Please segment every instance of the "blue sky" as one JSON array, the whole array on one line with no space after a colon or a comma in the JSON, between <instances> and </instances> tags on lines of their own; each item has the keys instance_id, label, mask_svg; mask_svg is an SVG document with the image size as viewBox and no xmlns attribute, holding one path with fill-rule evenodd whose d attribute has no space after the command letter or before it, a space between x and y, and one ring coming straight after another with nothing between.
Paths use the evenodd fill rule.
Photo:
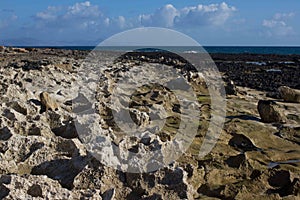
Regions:
<instances>
[{"instance_id":1,"label":"blue sky","mask_svg":"<svg viewBox=\"0 0 300 200\"><path fill-rule=\"evenodd\" d=\"M91 45L96 45L103 40L117 33L137 27L161 27L168 28L182 32L193 38L203 45L247 45L262 46L266 45L279 46L300 46L300 4L299 0L266 0L262 1L254 0L249 1L239 0L168 0L122 0L118 1L110 0L87 1L71 0L0 0L0 45Z\"/></svg>"}]
</instances>

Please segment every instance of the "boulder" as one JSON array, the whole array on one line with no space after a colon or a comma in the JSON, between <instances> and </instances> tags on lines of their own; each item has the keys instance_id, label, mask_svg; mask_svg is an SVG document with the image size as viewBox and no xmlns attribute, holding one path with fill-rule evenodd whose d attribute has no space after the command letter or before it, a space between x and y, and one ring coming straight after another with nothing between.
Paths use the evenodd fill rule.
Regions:
<instances>
[{"instance_id":1,"label":"boulder","mask_svg":"<svg viewBox=\"0 0 300 200\"><path fill-rule=\"evenodd\" d=\"M257 107L261 118L261 121L267 123L282 123L286 122L286 118L283 113L280 109L278 105L274 101L268 100L260 100Z\"/></svg>"},{"instance_id":2,"label":"boulder","mask_svg":"<svg viewBox=\"0 0 300 200\"><path fill-rule=\"evenodd\" d=\"M282 98L287 102L300 103L300 90L293 89L286 86L281 86L280 88L279 86L279 90L278 88L281 98Z\"/></svg>"}]
</instances>

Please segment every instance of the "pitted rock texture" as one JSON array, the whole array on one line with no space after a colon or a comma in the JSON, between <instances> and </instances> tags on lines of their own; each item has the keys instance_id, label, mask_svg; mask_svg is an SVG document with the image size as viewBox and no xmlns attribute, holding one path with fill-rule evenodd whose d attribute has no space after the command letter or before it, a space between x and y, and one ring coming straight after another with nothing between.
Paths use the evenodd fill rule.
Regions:
<instances>
[{"instance_id":1,"label":"pitted rock texture","mask_svg":"<svg viewBox=\"0 0 300 200\"><path fill-rule=\"evenodd\" d=\"M200 149L210 121L211 105L211 97L202 78L191 70L182 70L183 77L196 92L200 114L200 121L195 121L199 126L197 133L187 151L171 164L152 173L131 173L119 171L105 165L95 158L87 149L80 129L76 129L73 103L76 98L83 99L72 86L82 80L77 71L88 52L80 51L45 49L14 49L5 47L0 49L0 199L167 199L299 199L300 160L299 156L300 152L299 139L300 132L299 103L289 103L267 97L266 92L255 89L268 89L272 84L272 77L280 75L265 76L262 83L261 74L254 80L250 78L258 76L254 72L243 82L235 75L246 72L236 67L235 72L231 71L232 63L226 61L238 60L239 65L244 64L234 55L212 55L217 60L217 66L223 70L226 83L232 79L237 86L229 88L234 89L227 99L227 114L224 128L216 145L210 153L203 158L198 157ZM132 101L129 107L131 120L140 127L147 126L154 119L160 119L167 116L164 128L154 136L140 140L124 140L121 131L115 125L111 107L107 104L118 74L122 76L122 69L138 66L155 67L156 64L171 66L179 70L186 65L183 60L154 54L149 57L142 55L124 57L111 66L109 71L98 74L96 113L104 133L110 134L115 144L134 152L138 151L143 144L144 149L157 148L172 140L180 122L182 111L173 93L167 88L155 84L137 88L135 93L124 96ZM262 123L257 107L259 100L270 100L275 101L279 109L286 118L285 124L280 123ZM286 61L287 57L265 56L264 59L271 59L275 62ZM111 53L102 51L103 65L110 60ZM261 57L257 55L247 55L247 61L261 61ZM83 111L91 106L82 100L82 107L76 108ZM40 93L48 94L51 100L41 99ZM249 86L252 80L254 84L251 88L240 87L241 83ZM299 67L297 58L293 66ZM296 86L295 79L289 86ZM275 84L285 83L285 79ZM271 61L267 67L272 67ZM255 66L258 71L261 67Z\"/></svg>"}]
</instances>

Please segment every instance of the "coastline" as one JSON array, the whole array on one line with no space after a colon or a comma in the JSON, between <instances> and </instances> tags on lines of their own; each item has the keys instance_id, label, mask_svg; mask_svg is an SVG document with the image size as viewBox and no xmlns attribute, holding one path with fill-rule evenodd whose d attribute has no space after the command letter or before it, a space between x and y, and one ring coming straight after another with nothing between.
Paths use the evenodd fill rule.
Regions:
<instances>
[{"instance_id":1,"label":"coastline","mask_svg":"<svg viewBox=\"0 0 300 200\"><path fill-rule=\"evenodd\" d=\"M300 64L300 55L264 54L242 53L209 53L210 56L215 63L220 72L229 79L235 82L237 86L248 87L253 89L271 92L275 92L280 86L288 86L296 89L300 89L300 72L299 68ZM54 56L64 56L80 60L85 59L92 50L76 50L60 48L20 48L6 47L6 49L11 49L13 53L28 53L29 56L49 55ZM123 55L127 53L134 53L121 50L119 51L113 51L109 49L104 51L99 49L98 53L102 52L113 55L116 53L119 55ZM149 55L153 57L159 56L160 52L140 52L144 55ZM181 52L177 54L188 54L190 53ZM201 60L201 54L198 53ZM16 51L12 50L16 48ZM169 53L165 52L163 53L167 54ZM174 54L171 51L170 54Z\"/></svg>"},{"instance_id":2,"label":"coastline","mask_svg":"<svg viewBox=\"0 0 300 200\"><path fill-rule=\"evenodd\" d=\"M197 53L205 51L210 54L235 54L233 55L240 54L262 54L266 55L270 54L277 55L300 55L300 46L204 46L200 47L194 46L182 46L178 47L174 46L165 47L161 46L161 48L170 50L170 51L178 53ZM28 49L32 48L41 49L52 49L71 50L75 50L90 51L96 49L100 50L117 51L125 51L133 49L138 49L142 47L123 46L125 47L119 46L9 46L7 47L23 48Z\"/></svg>"},{"instance_id":3,"label":"coastline","mask_svg":"<svg viewBox=\"0 0 300 200\"><path fill-rule=\"evenodd\" d=\"M59 199L71 199L86 198L103 199L111 197L117 199L239 199L266 199L297 198L300 194L300 162L299 158L300 146L299 136L300 124L300 103L286 101L279 90L280 86L289 86L292 90L300 88L300 55L225 54L210 54L221 73L225 83L227 108L224 127L216 145L208 155L202 158L198 157L203 142L211 119L211 97L202 77L188 74L189 83L195 88L200 112L200 121L191 121L199 126L196 135L187 151L171 164L154 172L140 174L119 171L102 163L89 152L84 144L84 131L76 129L74 114L76 99L80 97L72 87L73 83L79 83L85 78L78 75L78 69L90 51L30 48L0 48L0 103L0 169L0 197L14 198L19 196ZM130 99L131 116L134 122L142 127L151 124L151 116L164 118L160 114L150 115L150 110L154 107L158 109L162 106L166 109L165 125L159 133L148 138L139 140L127 136L117 127L112 115L112 110L117 109L109 104L109 99L113 92L113 87L126 72L143 67L150 69L160 66L191 70L189 64L179 57L163 52L146 52L128 53L112 64L107 63L115 52L97 52L104 62L96 63L104 69L97 74L91 73L93 81L94 75L100 78L97 84L97 114L101 128L101 133L109 135L114 145L133 152L144 151L148 149L163 148L166 144L174 139L182 115L186 116L178 107L178 101L168 89L158 86L136 88L136 94L127 94L126 88L121 91L124 96L123 100ZM24 187L19 187L20 182Z\"/></svg>"}]
</instances>

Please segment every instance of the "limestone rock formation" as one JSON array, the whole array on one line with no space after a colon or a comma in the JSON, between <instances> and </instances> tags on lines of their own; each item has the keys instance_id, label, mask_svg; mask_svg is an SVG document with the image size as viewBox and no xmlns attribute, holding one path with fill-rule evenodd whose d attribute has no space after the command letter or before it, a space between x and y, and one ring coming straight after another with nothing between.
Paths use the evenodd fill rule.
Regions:
<instances>
[{"instance_id":1,"label":"limestone rock formation","mask_svg":"<svg viewBox=\"0 0 300 200\"><path fill-rule=\"evenodd\" d=\"M300 177L299 104L283 102L260 101L257 110L257 102L262 99L267 99L265 90L272 89L277 84L294 86L298 71L288 71L287 76L291 83L284 78L274 85L273 77L280 74L263 74L265 70L245 62L258 59L253 55L214 55L218 67L232 79L239 94L230 96L227 100L226 120L216 144L209 154L203 157L199 156L203 142L215 136L207 134L211 119L212 108L211 103L214 97L209 95L205 81L200 73L193 71L191 66L181 59L160 53L151 55L127 54L111 64L112 52L98 52L101 59L97 73L91 72L89 78L82 77L78 70L80 65L89 52L53 49L25 49L29 52L16 51L11 48L5 47L0 57L0 199L106 199L160 199L164 200L179 199L299 199ZM129 93L128 87L119 88L122 95L118 99L119 107L113 106L111 101L113 90L122 77L129 74L135 76L128 71L139 72L143 69L150 70L159 67L169 67L181 74L183 78L167 83L175 89L186 88L190 86L194 89L199 107L186 102L192 109L199 109L200 120L191 120L198 128L192 142L182 154L168 165L148 173L132 173L117 170L100 161L85 142L91 139L83 127L78 127L78 117L73 113L78 112L83 116L94 108L94 118L99 126L98 135L108 137L115 148L111 151L116 153L119 149L132 153L152 151L165 148L167 144L173 141L183 119L186 115L175 93L169 88L155 83L133 88L134 93ZM154 122L163 122L164 127L153 134L140 133L143 137L129 135L118 126L126 123L126 119L141 129ZM86 93L78 94L76 86L83 80L97 83L84 88ZM283 58L286 62L290 57L269 55L258 58L273 60L277 65ZM89 102L88 89L95 89L91 96L97 100L94 105ZM174 148L174 152L180 152L185 148L179 145ZM151 71L145 71L143 75L134 78L151 76ZM125 152L116 159L124 158L131 160ZM114 114L120 114L122 120L117 123ZM189 136L189 130L182 129L183 136ZM264 123L269 121L274 122L286 121L286 124ZM286 71L295 69L282 66ZM97 137L97 142L101 143L103 138ZM115 159L110 154L106 157ZM160 159L166 161L167 156ZM182 84L186 79L188 84ZM130 114L124 116L125 111ZM187 137L181 140L191 139Z\"/></svg>"}]
</instances>

